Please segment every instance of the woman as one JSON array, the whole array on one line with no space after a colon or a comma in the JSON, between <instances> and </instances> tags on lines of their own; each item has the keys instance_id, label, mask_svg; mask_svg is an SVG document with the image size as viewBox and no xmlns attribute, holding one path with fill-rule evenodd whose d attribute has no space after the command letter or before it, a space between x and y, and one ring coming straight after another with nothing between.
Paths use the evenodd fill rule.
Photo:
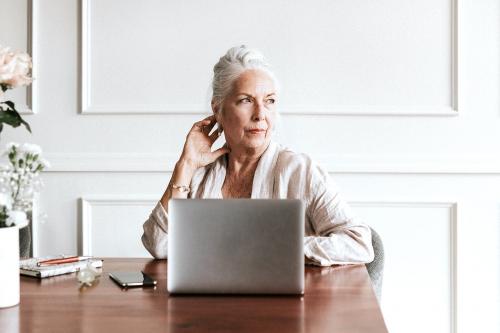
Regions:
<instances>
[{"instance_id":1,"label":"woman","mask_svg":"<svg viewBox=\"0 0 500 333\"><path fill-rule=\"evenodd\" d=\"M189 132L180 158L176 164L169 184L160 200L145 223L142 241L147 250L156 258L167 258L168 202L171 198L289 198L304 200L306 204L304 251L306 263L324 266L335 264L368 263L374 259L370 228L355 219L346 202L338 194L338 188L325 171L317 165L306 155L293 152L272 141L272 134L277 116L276 103L278 96L277 81L261 54L257 51L242 46L231 48L214 67L212 107L213 115L195 123ZM224 130L226 145L212 152L211 147Z\"/></svg>"}]
</instances>

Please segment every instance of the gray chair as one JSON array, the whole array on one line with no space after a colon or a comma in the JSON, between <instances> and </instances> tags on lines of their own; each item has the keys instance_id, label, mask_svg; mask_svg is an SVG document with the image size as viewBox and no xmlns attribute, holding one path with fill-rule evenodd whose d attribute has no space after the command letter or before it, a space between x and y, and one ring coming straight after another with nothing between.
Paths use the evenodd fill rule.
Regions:
<instances>
[{"instance_id":1,"label":"gray chair","mask_svg":"<svg viewBox=\"0 0 500 333\"><path fill-rule=\"evenodd\" d=\"M33 216L32 211L27 211L27 217L29 222L28 225L23 228L19 229L19 252L20 258L28 258L33 256L33 235L32 237L33 230L32 226Z\"/></svg>"},{"instance_id":2,"label":"gray chair","mask_svg":"<svg viewBox=\"0 0 500 333\"><path fill-rule=\"evenodd\" d=\"M367 269L377 298L380 304L381 299L382 287L383 276L384 260L384 251L382 239L376 231L371 228L370 227L372 235L372 244L374 252L374 260L370 263L366 264Z\"/></svg>"},{"instance_id":3,"label":"gray chair","mask_svg":"<svg viewBox=\"0 0 500 333\"><path fill-rule=\"evenodd\" d=\"M27 258L32 256L32 237L31 222L29 225L23 228L19 229L19 254L20 258Z\"/></svg>"}]
</instances>

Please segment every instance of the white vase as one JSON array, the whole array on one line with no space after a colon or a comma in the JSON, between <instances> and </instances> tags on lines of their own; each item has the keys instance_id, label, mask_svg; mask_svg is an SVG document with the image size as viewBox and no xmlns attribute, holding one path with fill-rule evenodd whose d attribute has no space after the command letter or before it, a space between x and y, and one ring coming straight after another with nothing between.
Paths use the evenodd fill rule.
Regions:
<instances>
[{"instance_id":1,"label":"white vase","mask_svg":"<svg viewBox=\"0 0 500 333\"><path fill-rule=\"evenodd\" d=\"M19 230L17 226L0 228L0 308L13 306L18 304L20 299L19 250Z\"/></svg>"}]
</instances>

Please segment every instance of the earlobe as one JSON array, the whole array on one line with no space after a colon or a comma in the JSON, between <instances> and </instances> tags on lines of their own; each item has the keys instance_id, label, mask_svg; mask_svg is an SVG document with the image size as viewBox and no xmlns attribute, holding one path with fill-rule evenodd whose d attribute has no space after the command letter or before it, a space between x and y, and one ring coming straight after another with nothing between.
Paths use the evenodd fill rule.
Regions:
<instances>
[{"instance_id":1,"label":"earlobe","mask_svg":"<svg viewBox=\"0 0 500 333\"><path fill-rule=\"evenodd\" d=\"M219 125L220 128L221 126L221 120L222 108L215 108L213 109L216 121Z\"/></svg>"},{"instance_id":2,"label":"earlobe","mask_svg":"<svg viewBox=\"0 0 500 333\"><path fill-rule=\"evenodd\" d=\"M212 111L215 117L217 122L219 122L220 118L219 120L220 115L220 111L218 107L215 103L216 102L212 101L211 104Z\"/></svg>"},{"instance_id":3,"label":"earlobe","mask_svg":"<svg viewBox=\"0 0 500 333\"><path fill-rule=\"evenodd\" d=\"M214 112L215 119L219 127L220 127L220 114L218 112Z\"/></svg>"},{"instance_id":4,"label":"earlobe","mask_svg":"<svg viewBox=\"0 0 500 333\"><path fill-rule=\"evenodd\" d=\"M216 119L218 118L218 114L216 106L212 100L211 105L211 109L213 114L216 118Z\"/></svg>"}]
</instances>

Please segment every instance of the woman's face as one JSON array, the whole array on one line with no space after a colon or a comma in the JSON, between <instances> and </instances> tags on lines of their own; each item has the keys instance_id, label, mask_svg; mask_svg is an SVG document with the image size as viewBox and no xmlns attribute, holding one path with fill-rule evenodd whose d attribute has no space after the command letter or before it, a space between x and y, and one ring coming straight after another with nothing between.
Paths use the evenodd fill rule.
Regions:
<instances>
[{"instance_id":1,"label":"woman's face","mask_svg":"<svg viewBox=\"0 0 500 333\"><path fill-rule=\"evenodd\" d=\"M232 91L224 100L222 113L217 115L217 119L224 131L227 144L232 151L240 149L247 150L266 149L271 139L272 132L276 116L276 107L277 97L274 83L271 77L263 71L259 70L245 70L234 83Z\"/></svg>"}]
</instances>

